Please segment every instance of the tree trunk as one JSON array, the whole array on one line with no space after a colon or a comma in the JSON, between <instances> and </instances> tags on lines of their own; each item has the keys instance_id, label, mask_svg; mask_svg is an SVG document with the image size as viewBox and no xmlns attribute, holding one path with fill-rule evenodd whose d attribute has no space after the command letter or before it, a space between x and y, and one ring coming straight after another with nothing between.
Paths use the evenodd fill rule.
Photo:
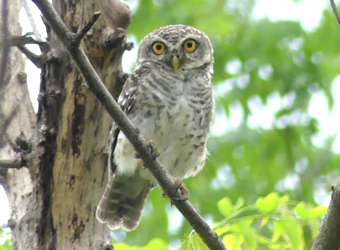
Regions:
<instances>
[{"instance_id":1,"label":"tree trunk","mask_svg":"<svg viewBox=\"0 0 340 250\"><path fill-rule=\"evenodd\" d=\"M23 131L29 140L30 147L21 153L22 163L29 167L15 170L2 171L2 183L10 200L13 244L13 249L112 249L110 232L106 225L102 225L96 220L95 213L96 207L101 196L107 180L107 171L106 167L107 155L107 142L112 120L96 98L87 88L80 75L57 38L49 31L47 61L42 66L39 104L34 135L24 130L29 126L26 118L23 124L17 126L15 130L17 134L10 135L14 138ZM127 28L130 22L131 14L125 2L116 0L108 1L104 0L74 1L54 1L54 7L70 30L76 33L91 19L94 12L100 10L102 15L84 39L83 44L91 62L115 98L119 95L122 85L117 76L121 76L121 60L124 49L121 45L124 41ZM19 188L26 198L26 202L19 201L15 202L12 197L22 197L22 193L18 193L18 183L26 186ZM114 41L114 49L108 49L106 41ZM22 176L10 177L13 171L23 172ZM22 211L19 217L14 211ZM28 100L27 86L25 96ZM13 87L18 95L17 87ZM27 178L29 185L24 183ZM16 15L20 12L16 9ZM5 98L2 102L8 102ZM33 125L36 120L32 119Z\"/></svg>"},{"instance_id":2,"label":"tree trunk","mask_svg":"<svg viewBox=\"0 0 340 250\"><path fill-rule=\"evenodd\" d=\"M27 85L27 78L25 72L25 61L19 49L10 46L6 62L5 81L0 83L0 159L3 161L15 162L16 165L25 153L25 143L24 138L31 138L34 132L35 116L28 92ZM13 245L13 249L24 249L25 245L29 246L26 241L26 237L33 238L33 235L27 236L35 230L29 223L23 223L27 210L33 196L33 185L30 173L27 167L23 166L21 169L11 168L5 168L0 166L0 184L4 186L10 204L11 218L8 224L12 227ZM7 11L9 27L9 34L21 35L21 28L18 22L19 14L21 7L21 0L14 0L12 1L7 1L8 7ZM18 148L15 151L12 146L20 135L22 140L17 143ZM2 31L0 40L5 39ZM4 54L5 49L0 53ZM21 155L19 150L23 151ZM3 0L2 4L5 4Z\"/></svg>"}]
</instances>

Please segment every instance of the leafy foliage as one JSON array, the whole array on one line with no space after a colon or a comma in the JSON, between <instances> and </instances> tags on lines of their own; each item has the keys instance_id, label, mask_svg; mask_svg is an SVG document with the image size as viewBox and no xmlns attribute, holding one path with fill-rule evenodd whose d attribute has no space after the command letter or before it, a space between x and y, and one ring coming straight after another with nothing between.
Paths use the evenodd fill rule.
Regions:
<instances>
[{"instance_id":1,"label":"leafy foliage","mask_svg":"<svg viewBox=\"0 0 340 250\"><path fill-rule=\"evenodd\" d=\"M316 235L318 231L320 222L320 216L326 213L327 208L322 206L315 206L301 202L296 202L290 201L289 195L280 196L276 193L271 193L264 197L258 198L254 205L245 206L244 199L240 198L233 205L230 199L226 197L219 201L217 205L220 212L225 218L214 225L214 229L222 239L229 250L238 250L245 249L249 250L262 249L292 249L297 250L310 249L312 240ZM185 240L182 244L181 250L202 249L200 250L208 249L197 235L192 232Z\"/></svg>"},{"instance_id":2,"label":"leafy foliage","mask_svg":"<svg viewBox=\"0 0 340 250\"><path fill-rule=\"evenodd\" d=\"M167 250L168 248L168 244L163 241L163 240L156 238L152 240L144 247L133 247L128 245L124 243L119 243L114 245L116 250L154 250L152 249Z\"/></svg>"},{"instance_id":3,"label":"leafy foliage","mask_svg":"<svg viewBox=\"0 0 340 250\"><path fill-rule=\"evenodd\" d=\"M320 224L313 216L322 214L323 209L316 205L329 194L339 175L340 156L332 150L335 135L325 139L322 144L315 144L314 140L320 136L320 121L309 113L312 96L321 95L327 99L330 111L334 105L333 82L339 73L338 45L340 41L338 24L330 11L325 9L321 24L312 31L306 31L298 21L271 21L267 19L256 20L251 15L256 2L251 0L233 1L217 0L211 1L147 0L136 2L129 32L138 41L151 31L163 25L182 23L193 26L203 31L211 38L215 52L215 72L213 78L216 96L216 113L214 129L208 145L211 154L203 171L196 176L185 181L191 193L190 200L207 220L215 222L228 218L228 213L234 213L246 207L253 207L255 219L242 221L247 229L244 233L238 224L225 225L225 236L238 247L241 242L251 249L254 232L256 244L265 245L274 238L276 246L270 245L275 249L294 246L307 250L317 230L308 224L313 217L316 225ZM145 246L154 238L161 238L172 246L178 246L179 239L191 230L190 225L176 214L170 206L169 201L161 197L160 190L152 191L141 224L136 231L127 233L120 231L114 233L116 240L131 245ZM270 217L265 219L264 214L277 215L294 218L294 223L288 220L280 221ZM200 244L192 233L185 245ZM302 245L298 245L293 237L304 238ZM268 222L262 226L255 214ZM289 228L299 233L289 236ZM303 202L294 204L286 197Z\"/></svg>"},{"instance_id":4,"label":"leafy foliage","mask_svg":"<svg viewBox=\"0 0 340 250\"><path fill-rule=\"evenodd\" d=\"M214 230L222 239L224 243L229 250L240 250L245 249L249 250L264 249L299 250L310 249L312 242L318 231L321 220L321 216L326 213L328 207L320 206L316 206L302 202L291 201L288 194L281 196L277 193L273 192L264 197L258 198L254 205L245 205L244 199L240 198L233 204L229 198L225 197L217 203L217 208L224 218L213 225ZM181 243L181 250L209 250L199 236L193 230ZM155 238L143 247L133 247L123 243L115 244L115 249L120 250L134 249L138 250L169 249L169 246L162 240Z\"/></svg>"},{"instance_id":5,"label":"leafy foliage","mask_svg":"<svg viewBox=\"0 0 340 250\"><path fill-rule=\"evenodd\" d=\"M5 226L0 226L0 250L12 250L12 246L10 237L10 233L8 229L5 229L4 231Z\"/></svg>"},{"instance_id":6,"label":"leafy foliage","mask_svg":"<svg viewBox=\"0 0 340 250\"><path fill-rule=\"evenodd\" d=\"M12 250L12 247L11 242L9 239L7 240L2 244L0 244L0 250Z\"/></svg>"},{"instance_id":7,"label":"leafy foliage","mask_svg":"<svg viewBox=\"0 0 340 250\"><path fill-rule=\"evenodd\" d=\"M267 19L255 20L252 15L256 1L252 0L235 1L229 0L198 1L179 0L144 0L130 2L134 5L132 23L128 31L138 41L151 31L161 26L178 23L191 25L203 31L211 38L215 52L215 72L213 78L216 96L216 115L214 127L218 127L211 136L208 147L211 154L203 171L195 177L185 181L191 193L191 202L208 221L215 222L214 228L223 239L229 249L310 249L311 243L317 232L321 217L325 212L325 208L318 205L320 194L326 198L339 176L340 155L332 150L335 136L330 136L321 143L315 145L314 141L320 134L320 121L309 113L312 97L318 94L326 97L330 111L334 104L333 82L340 70L339 49L340 37L338 24L329 9L324 11L322 21L318 27L311 31L306 31L298 21L271 21ZM171 208L168 200L161 197L161 191L157 190L151 192L141 224L136 231L131 232L117 231L113 232L116 243L114 249L168 249L173 246L180 247L179 241L191 231L190 225L185 221ZM206 249L200 238L192 231L181 245L181 249ZM7 241L0 249L6 249Z\"/></svg>"}]
</instances>

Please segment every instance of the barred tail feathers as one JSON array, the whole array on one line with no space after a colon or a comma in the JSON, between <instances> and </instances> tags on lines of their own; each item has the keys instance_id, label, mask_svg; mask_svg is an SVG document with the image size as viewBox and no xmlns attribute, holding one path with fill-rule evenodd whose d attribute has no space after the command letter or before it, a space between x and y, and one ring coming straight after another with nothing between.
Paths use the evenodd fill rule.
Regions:
<instances>
[{"instance_id":1,"label":"barred tail feathers","mask_svg":"<svg viewBox=\"0 0 340 250\"><path fill-rule=\"evenodd\" d=\"M119 176L117 175L110 179L105 189L105 191L101 199L97 208L96 215L97 219L102 223L107 223L110 229L114 230L120 227L128 231L135 230L139 224L141 219L148 195L151 189L150 181L143 179L137 174L132 176Z\"/></svg>"}]
</instances>

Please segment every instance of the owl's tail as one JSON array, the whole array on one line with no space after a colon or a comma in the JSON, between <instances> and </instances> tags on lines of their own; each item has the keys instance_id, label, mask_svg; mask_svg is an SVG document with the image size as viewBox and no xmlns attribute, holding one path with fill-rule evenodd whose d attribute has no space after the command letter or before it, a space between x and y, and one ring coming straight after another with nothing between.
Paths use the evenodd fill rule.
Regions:
<instances>
[{"instance_id":1,"label":"owl's tail","mask_svg":"<svg viewBox=\"0 0 340 250\"><path fill-rule=\"evenodd\" d=\"M136 229L140 222L148 195L151 189L150 182L141 178L138 174L131 176L120 176L116 175L114 178L110 178L109 182L101 199L97 208L96 215L97 219L102 223L107 223L110 229L114 230L120 227L128 231Z\"/></svg>"}]
</instances>

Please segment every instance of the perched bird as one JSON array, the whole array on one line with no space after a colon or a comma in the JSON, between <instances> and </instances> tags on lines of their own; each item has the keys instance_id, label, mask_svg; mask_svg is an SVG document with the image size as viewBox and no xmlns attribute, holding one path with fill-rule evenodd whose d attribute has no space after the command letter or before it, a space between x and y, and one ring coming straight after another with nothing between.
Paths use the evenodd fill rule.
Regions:
<instances>
[{"instance_id":1,"label":"perched bird","mask_svg":"<svg viewBox=\"0 0 340 250\"><path fill-rule=\"evenodd\" d=\"M190 177L196 174L204 167L207 153L206 145L213 118L214 108L214 98L211 79L214 61L213 54L213 49L209 39L204 33L192 27L184 25L169 25L155 30L143 38L139 45L136 66L135 70L125 83L122 93L118 101L121 108L147 141L152 139L155 147L162 152L157 158L171 175L178 180ZM149 193L158 183L141 160L135 157L135 150L121 131L114 125L111 134L112 138L109 159L109 182L98 206L96 214L97 218L100 222L105 223L113 230L121 227L127 231L134 230L139 225L144 207Z\"/></svg>"}]
</instances>

